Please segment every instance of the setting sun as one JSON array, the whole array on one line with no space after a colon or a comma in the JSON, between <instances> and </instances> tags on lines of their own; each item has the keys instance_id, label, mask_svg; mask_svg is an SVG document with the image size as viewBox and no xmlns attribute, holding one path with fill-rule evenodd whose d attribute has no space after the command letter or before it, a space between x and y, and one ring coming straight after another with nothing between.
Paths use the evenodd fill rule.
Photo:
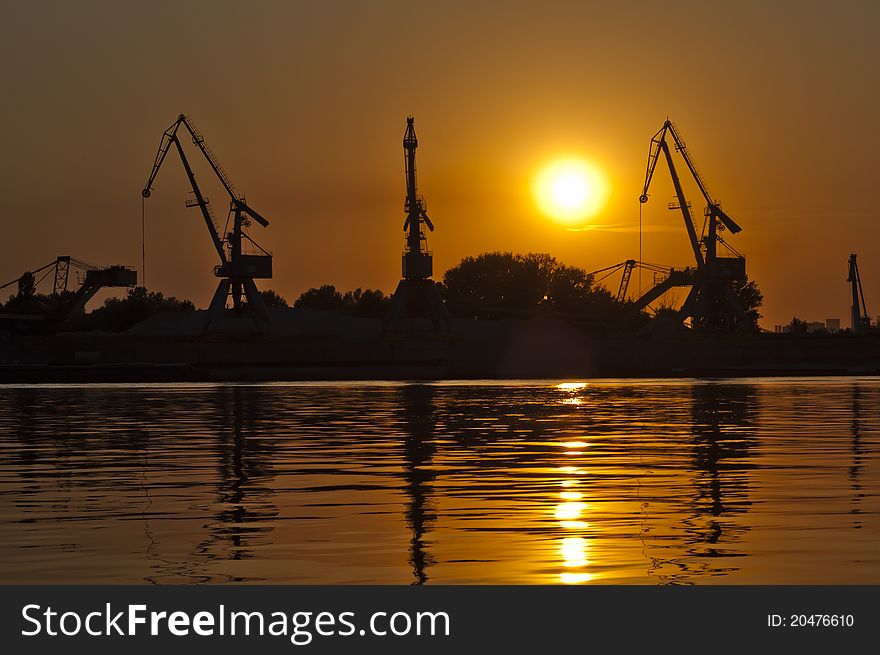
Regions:
<instances>
[{"instance_id":1,"label":"setting sun","mask_svg":"<svg viewBox=\"0 0 880 655\"><path fill-rule=\"evenodd\" d=\"M594 165L579 159L557 160L545 167L536 177L533 189L536 202L541 212L556 221L565 225L577 225L598 214L604 207L608 194L608 186L604 176Z\"/></svg>"}]
</instances>

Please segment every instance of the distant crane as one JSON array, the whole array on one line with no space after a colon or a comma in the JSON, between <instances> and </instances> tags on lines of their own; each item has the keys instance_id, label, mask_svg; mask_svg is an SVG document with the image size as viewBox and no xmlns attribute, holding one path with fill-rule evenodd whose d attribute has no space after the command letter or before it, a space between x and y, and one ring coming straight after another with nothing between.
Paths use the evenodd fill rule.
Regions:
<instances>
[{"instance_id":1,"label":"distant crane","mask_svg":"<svg viewBox=\"0 0 880 655\"><path fill-rule=\"evenodd\" d=\"M249 227L251 218L265 228L270 223L247 204L244 198L236 193L231 182L193 121L183 113L164 133L148 180L142 192L144 198L150 197L153 183L170 148L174 145L180 157L192 190L193 198L186 201L186 207L199 207L221 263L214 268L214 275L221 280L211 302L210 311L215 314L224 310L231 294L233 309L244 308L243 297L247 300L247 308L262 316L266 314L265 304L254 283L254 279L270 279L272 275L272 255L257 244L242 228ZM230 213L232 217L232 230L228 233L229 218L222 234L210 208L210 200L202 194L177 133L181 126L185 127L197 147L205 158L230 198ZM257 249L256 253L244 253L242 246L245 240Z\"/></svg>"},{"instance_id":2,"label":"distant crane","mask_svg":"<svg viewBox=\"0 0 880 655\"><path fill-rule=\"evenodd\" d=\"M654 285L632 301L640 310L653 302L673 287L688 286L693 286L695 268L678 269L637 261L631 259L590 273L595 282L599 282L621 271L621 278L616 297L617 302L622 302L626 300L632 272L636 268L654 273Z\"/></svg>"},{"instance_id":3,"label":"distant crane","mask_svg":"<svg viewBox=\"0 0 880 655\"><path fill-rule=\"evenodd\" d=\"M402 256L402 277L392 298L390 320L392 324L408 315L427 316L436 321L448 321L450 317L432 278L432 253L428 250L426 235L422 228L423 223L432 232L435 227L427 215L424 199L417 191L416 170L416 151L418 143L414 127L414 117L408 117L403 142L405 161L406 195L404 203L404 210L406 217L403 228L405 235L405 249Z\"/></svg>"},{"instance_id":4,"label":"distant crane","mask_svg":"<svg viewBox=\"0 0 880 655\"><path fill-rule=\"evenodd\" d=\"M39 318L61 323L75 314L83 311L87 303L103 287L134 287L137 283L137 271L121 265L105 267L94 266L68 256L59 256L53 261L31 271L24 272L21 276L0 286L0 290L16 284L18 297L31 297L35 295L38 285L51 275L53 281L52 296L57 302L50 314ZM72 267L77 272L78 284L75 290L69 289L69 273Z\"/></svg>"},{"instance_id":5,"label":"distant crane","mask_svg":"<svg viewBox=\"0 0 880 655\"><path fill-rule=\"evenodd\" d=\"M682 319L691 318L694 328L715 329L731 329L746 318L745 310L734 291L734 283L746 281L745 258L724 241L720 233L726 230L735 235L743 229L721 209L721 204L712 198L680 135L671 121L666 120L661 128L652 138L649 150L646 176L642 194L639 199L642 204L648 202L648 192L661 151L669 168L677 199L668 205L669 209L677 209L681 211L696 264L696 269L687 269L674 279L671 275L665 282L668 288L675 286L690 286L691 290L678 313ZM667 140L667 135L671 136L676 151L680 153L707 203L703 228L698 236L690 208L690 204L685 197ZM724 246L732 256L718 257L718 244Z\"/></svg>"},{"instance_id":6,"label":"distant crane","mask_svg":"<svg viewBox=\"0 0 880 655\"><path fill-rule=\"evenodd\" d=\"M857 254L851 254L848 261L849 265L849 272L847 280L851 286L852 303L851 306L851 319L852 331L857 334L862 334L868 331L872 325L867 310L861 281L857 263Z\"/></svg>"}]
</instances>

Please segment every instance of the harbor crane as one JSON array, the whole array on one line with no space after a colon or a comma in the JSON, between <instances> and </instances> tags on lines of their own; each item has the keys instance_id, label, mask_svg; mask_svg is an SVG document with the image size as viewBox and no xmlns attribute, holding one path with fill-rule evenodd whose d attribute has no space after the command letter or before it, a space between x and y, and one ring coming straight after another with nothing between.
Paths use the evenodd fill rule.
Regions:
<instances>
[{"instance_id":1,"label":"harbor crane","mask_svg":"<svg viewBox=\"0 0 880 655\"><path fill-rule=\"evenodd\" d=\"M633 270L637 269L649 271L654 274L654 288L663 283L676 270L665 267L630 259L623 262L594 271L589 273L595 283L600 282L620 271L622 275L615 298L619 303L626 300L628 294L629 284ZM653 299L639 306L641 307L651 303ZM640 297L633 302L639 303L642 298ZM660 292L657 297L664 292Z\"/></svg>"},{"instance_id":2,"label":"harbor crane","mask_svg":"<svg viewBox=\"0 0 880 655\"><path fill-rule=\"evenodd\" d=\"M177 119L163 134L151 172L142 193L143 198L150 198L153 183L172 144L178 153L190 184L193 197L185 202L187 207L199 207L220 262L214 269L214 275L221 279L211 302L210 311L214 314L224 311L230 296L234 310L247 308L259 316L266 316L265 304L254 283L254 279L270 279L272 275L272 255L256 243L244 230L253 221L266 228L270 222L248 205L244 197L238 194L192 119L184 114L180 114ZM230 207L225 229L221 232L212 212L209 199L201 191L178 135L182 126L189 134L193 142L204 157L229 197ZM246 243L250 244L252 252L245 252L242 246ZM228 232L230 215L232 220L232 229Z\"/></svg>"},{"instance_id":3,"label":"harbor crane","mask_svg":"<svg viewBox=\"0 0 880 655\"><path fill-rule=\"evenodd\" d=\"M636 268L647 271L653 274L653 285L632 301L637 308L642 309L652 303L669 290L675 287L687 287L693 285L695 269L690 267L683 269L678 269L637 261L631 259L590 273L596 284L620 271L621 278L616 295L616 301L621 302L626 301L632 272Z\"/></svg>"},{"instance_id":4,"label":"harbor crane","mask_svg":"<svg viewBox=\"0 0 880 655\"><path fill-rule=\"evenodd\" d=\"M850 283L852 300L851 307L851 324L853 333L858 334L862 334L868 331L871 327L871 322L868 314L858 267L856 254L851 254L848 261L849 265L849 272L847 280Z\"/></svg>"},{"instance_id":5,"label":"harbor crane","mask_svg":"<svg viewBox=\"0 0 880 655\"><path fill-rule=\"evenodd\" d=\"M735 235L743 229L721 208L720 203L712 197L675 125L667 119L661 128L651 139L644 186L639 201L644 204L649 200L649 189L661 151L669 169L677 199L667 205L670 210L681 210L696 266L682 270L678 276L669 275L663 283L666 288L661 290L656 287L648 293L657 297L673 286L690 286L691 290L679 311L682 320L691 318L693 327L701 329L731 329L746 319L745 311L734 290L735 284L746 281L745 258L724 240L721 233L725 231ZM700 190L706 203L702 230L698 233L690 208L691 204L685 196L668 141L669 136L672 140L675 151L679 153ZM718 256L719 245L727 251L725 256ZM639 299L641 306L648 304Z\"/></svg>"},{"instance_id":6,"label":"harbor crane","mask_svg":"<svg viewBox=\"0 0 880 655\"><path fill-rule=\"evenodd\" d=\"M402 256L402 277L392 297L390 320L392 324L408 315L417 316L428 316L436 322L449 320L450 316L431 277L433 273L432 263L433 257L427 246L427 240L423 225L430 231L434 231L434 226L427 214L424 198L418 194L416 175L416 151L418 143L414 127L414 117L408 117L403 142L405 161L405 172L406 194L404 202L404 210L406 217L403 227L405 235L405 249Z\"/></svg>"},{"instance_id":7,"label":"harbor crane","mask_svg":"<svg viewBox=\"0 0 880 655\"><path fill-rule=\"evenodd\" d=\"M59 256L53 261L31 271L27 271L17 278L0 286L0 290L17 284L17 296L23 298L34 297L39 285L50 276L52 280L52 296L55 305L49 314L37 318L55 323L62 323L75 314L84 311L85 305L104 287L134 287L137 283L137 272L133 269L119 265L103 267L94 266L69 256ZM77 283L75 288L71 288L70 275L71 268L76 272Z\"/></svg>"}]
</instances>

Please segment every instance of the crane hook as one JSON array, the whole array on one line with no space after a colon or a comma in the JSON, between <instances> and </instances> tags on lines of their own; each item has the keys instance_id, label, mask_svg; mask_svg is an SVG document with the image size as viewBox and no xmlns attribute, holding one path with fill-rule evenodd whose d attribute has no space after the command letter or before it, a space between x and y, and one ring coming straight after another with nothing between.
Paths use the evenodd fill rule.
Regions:
<instances>
[{"instance_id":1,"label":"crane hook","mask_svg":"<svg viewBox=\"0 0 880 655\"><path fill-rule=\"evenodd\" d=\"M647 202L648 200L648 195L646 194L644 194L639 197L639 202L643 204Z\"/></svg>"},{"instance_id":2,"label":"crane hook","mask_svg":"<svg viewBox=\"0 0 880 655\"><path fill-rule=\"evenodd\" d=\"M149 188L145 188L142 192L142 196L145 198L146 198L150 197L151 193L150 189Z\"/></svg>"}]
</instances>

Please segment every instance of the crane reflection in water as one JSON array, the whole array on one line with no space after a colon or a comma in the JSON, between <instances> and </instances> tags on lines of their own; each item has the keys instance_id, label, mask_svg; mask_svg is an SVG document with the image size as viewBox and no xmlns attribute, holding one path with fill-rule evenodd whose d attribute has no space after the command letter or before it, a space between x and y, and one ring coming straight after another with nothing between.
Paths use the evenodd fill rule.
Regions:
<instances>
[{"instance_id":1,"label":"crane reflection in water","mask_svg":"<svg viewBox=\"0 0 880 655\"><path fill-rule=\"evenodd\" d=\"M562 583L590 582L605 576L590 571L589 545L602 546L599 561L606 576L627 549L628 536L615 530L607 514L627 515L635 495L641 526L638 535L648 567L645 573L663 583L680 583L706 576L717 576L735 571L736 544L747 528L731 520L750 506L747 484L756 407L755 392L748 384L719 385L705 384L678 388L674 404L664 408L670 398L655 399L649 389L617 388L613 401L626 403L632 410L629 420L637 432L623 435L616 427L583 412L601 416L601 404L612 399L603 389L591 389L589 384L568 382L556 385L561 397L556 401L574 412L556 417L562 423L570 423L563 432L585 435L580 438L566 438L559 443L571 463L558 467L561 489L555 511L561 529L571 532L560 539L564 571L559 575ZM675 425L690 426L689 458L669 454L688 441L688 434L673 434ZM620 458L638 459L638 466L620 467ZM592 526L587 519L592 510L602 514ZM689 421L682 421L679 412L689 404ZM591 494L597 502L589 502Z\"/></svg>"},{"instance_id":2,"label":"crane reflection in water","mask_svg":"<svg viewBox=\"0 0 880 655\"><path fill-rule=\"evenodd\" d=\"M66 385L0 389L0 517L5 533L0 548L4 582L75 582L498 583L644 583L864 581L871 578L876 549L879 420L871 411L880 397L877 380L827 381L626 381L393 384ZM821 531L822 539L792 539L793 532Z\"/></svg>"},{"instance_id":3,"label":"crane reflection in water","mask_svg":"<svg viewBox=\"0 0 880 655\"><path fill-rule=\"evenodd\" d=\"M683 536L675 550L683 549L684 556L665 557L656 554L652 556L653 571L661 581L676 583L703 576L719 576L736 570L735 558L743 554L736 546L747 526L737 524L733 519L737 515L747 511L751 503L748 491L748 474L753 465L749 454L753 446L752 430L757 410L754 390L749 384L703 384L691 387L691 457L689 468L692 472L691 486L693 494L681 509L680 525Z\"/></svg>"},{"instance_id":4,"label":"crane reflection in water","mask_svg":"<svg viewBox=\"0 0 880 655\"><path fill-rule=\"evenodd\" d=\"M431 469L432 459L436 451L435 438L435 422L434 389L429 385L414 384L402 386L400 393L401 418L404 431L404 470L403 474L406 493L408 497L405 514L407 525L411 531L409 561L411 565L415 584L423 584L428 581L427 568L436 562L428 552L427 534L437 517L430 500L432 484L437 474Z\"/></svg>"}]
</instances>

